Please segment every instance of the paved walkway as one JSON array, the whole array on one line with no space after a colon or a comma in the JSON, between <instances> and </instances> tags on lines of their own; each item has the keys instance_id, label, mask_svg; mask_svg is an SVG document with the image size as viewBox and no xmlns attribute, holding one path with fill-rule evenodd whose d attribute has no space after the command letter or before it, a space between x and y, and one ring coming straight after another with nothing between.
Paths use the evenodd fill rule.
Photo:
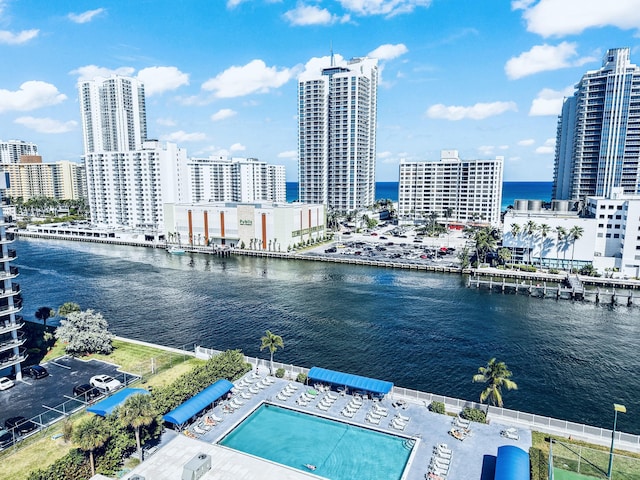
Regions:
<instances>
[{"instance_id":1,"label":"paved walkway","mask_svg":"<svg viewBox=\"0 0 640 480\"><path fill-rule=\"evenodd\" d=\"M326 412L316 408L323 394L306 406L299 406L295 400L309 388L301 384L295 394L284 402L275 397L290 381L272 377L274 384L258 390L256 385L260 380L253 377L253 372L244 377L246 383L251 386L235 390L235 396L246 403L231 413L225 413L225 407L229 402L225 401L215 407L211 412L224 420L204 433L192 435L198 440L189 440L208 448L213 447L229 452L227 448L214 445L264 401L299 411L364 427L390 434L418 438L403 478L407 480L424 480L431 459L434 446L444 442L453 450L452 463L447 480L481 480L483 464L491 461L499 446L507 444L516 445L528 452L531 445L531 431L524 429L519 430L520 439L516 441L505 439L499 433L507 427L497 424L486 425L471 423L472 434L463 441L456 440L449 433L454 417L432 413L423 405L408 402L402 407L394 407L392 399L386 398L379 403L388 409L389 415L383 418L379 426L373 425L365 421L366 414L372 408L373 400L364 400L364 404L352 418L346 418L339 413L351 399L351 395L340 395L337 401ZM238 462L247 471L241 476L233 477L240 479L259 478L263 479L278 478L296 478L291 472L299 472L302 478L319 478L281 465L282 473L266 474L274 468L279 468L276 464L237 452L224 456L227 462ZM186 449L185 435L180 435L180 445L173 441L162 448L132 472L143 475L148 472L148 478L171 478L152 474L147 464L156 461L156 457L170 457L165 460L157 460L158 464L184 464L186 452L180 459L173 458L176 450ZM390 420L398 413L411 419L403 432L390 427ZM232 478L206 475L203 479ZM194 431L193 425L188 430L191 435ZM263 369L261 379L267 373ZM242 393L251 398L242 398ZM261 463L269 464L269 469Z\"/></svg>"}]
</instances>

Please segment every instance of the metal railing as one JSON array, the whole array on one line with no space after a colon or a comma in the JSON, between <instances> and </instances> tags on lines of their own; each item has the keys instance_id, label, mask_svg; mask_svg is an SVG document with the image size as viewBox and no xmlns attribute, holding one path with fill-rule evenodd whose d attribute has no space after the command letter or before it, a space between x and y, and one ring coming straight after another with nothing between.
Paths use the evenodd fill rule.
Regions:
<instances>
[{"instance_id":1,"label":"metal railing","mask_svg":"<svg viewBox=\"0 0 640 480\"><path fill-rule=\"evenodd\" d=\"M401 397L408 402L423 405L427 407L433 402L441 402L445 404L446 412L459 413L466 408L475 408L488 412L487 420L510 425L525 427L552 434L575 438L602 445L609 445L612 437L612 430L525 412L490 406L472 401L460 399L394 386L391 392L393 398ZM632 451L640 452L640 435L615 431L616 444L620 447ZM308 374L309 369L273 361L274 371L282 367L285 371L285 378L294 380L299 373ZM207 359L214 355L222 353L222 351L196 346L195 351L197 358ZM244 360L254 366L269 368L269 360L245 356Z\"/></svg>"}]
</instances>

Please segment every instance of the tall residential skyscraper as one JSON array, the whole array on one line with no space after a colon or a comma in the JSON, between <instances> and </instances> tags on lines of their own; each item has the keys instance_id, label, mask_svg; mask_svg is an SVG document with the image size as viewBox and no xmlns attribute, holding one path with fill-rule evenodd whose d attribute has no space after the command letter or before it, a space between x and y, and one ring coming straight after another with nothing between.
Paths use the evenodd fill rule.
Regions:
<instances>
[{"instance_id":1,"label":"tall residential skyscraper","mask_svg":"<svg viewBox=\"0 0 640 480\"><path fill-rule=\"evenodd\" d=\"M333 54L331 65L323 68L320 74L302 76L299 81L298 99L299 131L299 198L302 203L323 204L332 209L345 212L370 206L374 203L375 186L376 134L377 90L378 74L377 60L368 58L354 58L342 66L333 65Z\"/></svg>"},{"instance_id":2,"label":"tall residential skyscraper","mask_svg":"<svg viewBox=\"0 0 640 480\"><path fill-rule=\"evenodd\" d=\"M0 140L0 164L4 164L19 163L21 155L38 155L38 149L36 144L26 142L19 140L14 140L4 141Z\"/></svg>"},{"instance_id":3,"label":"tall residential skyscraper","mask_svg":"<svg viewBox=\"0 0 640 480\"><path fill-rule=\"evenodd\" d=\"M602 67L598 70L588 71L577 85L574 95L566 99L558 123L554 174L553 199L581 200L588 196L610 197L614 188L622 188L625 194L640 194L640 68L630 63L630 48L609 49L603 59Z\"/></svg>"},{"instance_id":4,"label":"tall residential skyscraper","mask_svg":"<svg viewBox=\"0 0 640 480\"><path fill-rule=\"evenodd\" d=\"M88 199L92 223L110 226L121 226L157 230L163 226L163 204L175 201L177 189L176 178L176 167L186 156L186 151L170 143L163 145L156 141L147 140L144 86L134 78L115 76L108 79L100 78L90 81L83 81L78 85L83 129Z\"/></svg>"},{"instance_id":5,"label":"tall residential skyscraper","mask_svg":"<svg viewBox=\"0 0 640 480\"><path fill-rule=\"evenodd\" d=\"M147 136L144 85L134 78L119 76L113 76L107 79L99 77L93 80L84 81L79 84L79 93L84 141L84 153L118 151L130 151L140 149Z\"/></svg>"}]
</instances>

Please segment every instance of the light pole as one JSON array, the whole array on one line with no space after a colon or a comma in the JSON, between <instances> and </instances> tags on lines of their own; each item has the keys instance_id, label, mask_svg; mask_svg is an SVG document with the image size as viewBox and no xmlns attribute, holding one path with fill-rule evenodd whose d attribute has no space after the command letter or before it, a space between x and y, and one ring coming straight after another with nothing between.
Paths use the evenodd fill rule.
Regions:
<instances>
[{"instance_id":1,"label":"light pole","mask_svg":"<svg viewBox=\"0 0 640 480\"><path fill-rule=\"evenodd\" d=\"M610 479L612 478L612 470L613 458L614 446L615 434L617 422L617 418L618 412L626 413L626 407L621 404L613 404L614 410L614 424L612 434L610 453L607 478Z\"/></svg>"}]
</instances>

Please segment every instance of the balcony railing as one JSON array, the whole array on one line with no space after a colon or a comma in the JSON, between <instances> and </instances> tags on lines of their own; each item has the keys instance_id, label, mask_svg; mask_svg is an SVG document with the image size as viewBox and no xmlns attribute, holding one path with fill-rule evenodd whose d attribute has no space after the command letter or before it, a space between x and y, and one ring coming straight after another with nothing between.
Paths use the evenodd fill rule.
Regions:
<instances>
[{"instance_id":1,"label":"balcony railing","mask_svg":"<svg viewBox=\"0 0 640 480\"><path fill-rule=\"evenodd\" d=\"M10 266L9 271L0 271L0 280L6 279L9 278L14 278L19 275L19 271L17 267L15 266Z\"/></svg>"},{"instance_id":2,"label":"balcony railing","mask_svg":"<svg viewBox=\"0 0 640 480\"><path fill-rule=\"evenodd\" d=\"M21 348L18 354L8 356L0 357L0 368L6 368L19 363L23 362L27 357L26 348Z\"/></svg>"},{"instance_id":3,"label":"balcony railing","mask_svg":"<svg viewBox=\"0 0 640 480\"><path fill-rule=\"evenodd\" d=\"M20 333L17 338L11 338L7 340L0 342L0 352L6 351L23 345L26 340L25 333Z\"/></svg>"},{"instance_id":4,"label":"balcony railing","mask_svg":"<svg viewBox=\"0 0 640 480\"><path fill-rule=\"evenodd\" d=\"M9 320L0 320L0 334L8 333L12 331L21 329L24 326L23 317L19 315L15 317L15 322L13 323Z\"/></svg>"}]
</instances>

